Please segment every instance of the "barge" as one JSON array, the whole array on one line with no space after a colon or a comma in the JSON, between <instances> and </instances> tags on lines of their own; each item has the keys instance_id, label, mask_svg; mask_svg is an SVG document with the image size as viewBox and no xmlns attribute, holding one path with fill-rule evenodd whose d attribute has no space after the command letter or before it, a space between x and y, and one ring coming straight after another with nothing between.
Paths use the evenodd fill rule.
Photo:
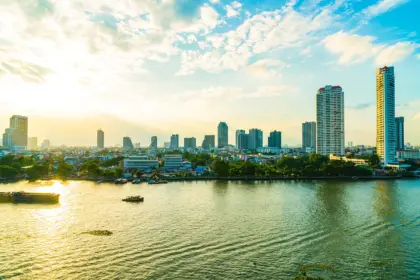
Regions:
<instances>
[{"instance_id":1,"label":"barge","mask_svg":"<svg viewBox=\"0 0 420 280\"><path fill-rule=\"evenodd\" d=\"M21 191L23 192L0 192L0 203L29 203L50 204L54 204L59 203L59 200L60 194L52 193L41 193L29 192L25 192Z\"/></svg>"}]
</instances>

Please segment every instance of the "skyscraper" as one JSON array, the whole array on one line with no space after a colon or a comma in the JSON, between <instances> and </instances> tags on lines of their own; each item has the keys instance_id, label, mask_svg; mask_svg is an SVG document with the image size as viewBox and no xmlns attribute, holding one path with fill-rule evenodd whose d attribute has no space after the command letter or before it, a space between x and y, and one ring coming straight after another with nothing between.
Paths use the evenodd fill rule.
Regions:
<instances>
[{"instance_id":1,"label":"skyscraper","mask_svg":"<svg viewBox=\"0 0 420 280\"><path fill-rule=\"evenodd\" d=\"M196 138L192 137L190 138L184 138L184 148L187 149L195 149L196 147Z\"/></svg>"},{"instance_id":2,"label":"skyscraper","mask_svg":"<svg viewBox=\"0 0 420 280\"><path fill-rule=\"evenodd\" d=\"M268 138L268 147L272 148L276 147L280 149L281 149L282 145L282 134L280 131L276 131L276 130L272 132L271 132L269 137Z\"/></svg>"},{"instance_id":3,"label":"skyscraper","mask_svg":"<svg viewBox=\"0 0 420 280\"><path fill-rule=\"evenodd\" d=\"M134 146L130 137L124 137L123 140L123 149L134 149Z\"/></svg>"},{"instance_id":4,"label":"skyscraper","mask_svg":"<svg viewBox=\"0 0 420 280\"><path fill-rule=\"evenodd\" d=\"M235 143L236 146L239 150L239 136L242 135L246 134L245 130L236 130L235 139L236 142Z\"/></svg>"},{"instance_id":5,"label":"skyscraper","mask_svg":"<svg viewBox=\"0 0 420 280\"><path fill-rule=\"evenodd\" d=\"M214 149L215 147L215 135L205 135L204 139L202 143L202 148L207 150Z\"/></svg>"},{"instance_id":6,"label":"skyscraper","mask_svg":"<svg viewBox=\"0 0 420 280\"><path fill-rule=\"evenodd\" d=\"M10 125L8 129L6 129L3 135L3 146L4 146L11 150L26 150L28 145L28 118L24 116L13 115L10 119Z\"/></svg>"},{"instance_id":7,"label":"skyscraper","mask_svg":"<svg viewBox=\"0 0 420 280\"><path fill-rule=\"evenodd\" d=\"M228 146L228 125L224 122L220 122L218 126L218 148L223 148L227 146Z\"/></svg>"},{"instance_id":8,"label":"skyscraper","mask_svg":"<svg viewBox=\"0 0 420 280\"><path fill-rule=\"evenodd\" d=\"M104 133L100 128L97 132L97 148L102 149L104 149Z\"/></svg>"},{"instance_id":9,"label":"skyscraper","mask_svg":"<svg viewBox=\"0 0 420 280\"><path fill-rule=\"evenodd\" d=\"M237 148L241 150L245 150L249 149L249 134L239 134L238 137L238 144Z\"/></svg>"},{"instance_id":10,"label":"skyscraper","mask_svg":"<svg viewBox=\"0 0 420 280\"><path fill-rule=\"evenodd\" d=\"M173 134L170 139L170 148L173 149L178 149L179 147L179 135L177 134Z\"/></svg>"},{"instance_id":11,"label":"skyscraper","mask_svg":"<svg viewBox=\"0 0 420 280\"><path fill-rule=\"evenodd\" d=\"M50 141L47 139L43 140L43 141L41 145L41 149L46 150L50 149L51 145Z\"/></svg>"},{"instance_id":12,"label":"skyscraper","mask_svg":"<svg viewBox=\"0 0 420 280\"><path fill-rule=\"evenodd\" d=\"M38 141L37 137L29 137L28 140L28 150L33 151L37 150L38 148L38 144L37 139Z\"/></svg>"},{"instance_id":13,"label":"skyscraper","mask_svg":"<svg viewBox=\"0 0 420 280\"><path fill-rule=\"evenodd\" d=\"M316 96L317 104L317 132L316 130L317 138L317 153L323 155L328 155L333 154L340 155L344 155L345 151L344 132L344 92L340 86L332 86L328 85L319 89Z\"/></svg>"},{"instance_id":14,"label":"skyscraper","mask_svg":"<svg viewBox=\"0 0 420 280\"><path fill-rule=\"evenodd\" d=\"M155 149L157 149L158 145L158 140L157 136L153 136L152 135L151 140L150 148Z\"/></svg>"},{"instance_id":15,"label":"skyscraper","mask_svg":"<svg viewBox=\"0 0 420 280\"><path fill-rule=\"evenodd\" d=\"M404 129L404 117L397 117L395 118L396 128L396 138L397 140L396 145L396 149L399 150L404 150L405 147L404 142L405 144Z\"/></svg>"},{"instance_id":16,"label":"skyscraper","mask_svg":"<svg viewBox=\"0 0 420 280\"><path fill-rule=\"evenodd\" d=\"M395 84L394 67L389 67L385 66L385 67L377 69L376 74L376 92L377 102L376 106L377 110L377 118L376 141L377 154L385 165L395 162L397 141L396 137L395 106Z\"/></svg>"},{"instance_id":17,"label":"skyscraper","mask_svg":"<svg viewBox=\"0 0 420 280\"><path fill-rule=\"evenodd\" d=\"M316 151L316 122L304 122L306 123L302 123L302 149L307 152L311 153Z\"/></svg>"},{"instance_id":18,"label":"skyscraper","mask_svg":"<svg viewBox=\"0 0 420 280\"><path fill-rule=\"evenodd\" d=\"M257 150L257 148L263 147L263 134L262 130L255 128L249 130L249 135L248 148L251 150Z\"/></svg>"}]
</instances>

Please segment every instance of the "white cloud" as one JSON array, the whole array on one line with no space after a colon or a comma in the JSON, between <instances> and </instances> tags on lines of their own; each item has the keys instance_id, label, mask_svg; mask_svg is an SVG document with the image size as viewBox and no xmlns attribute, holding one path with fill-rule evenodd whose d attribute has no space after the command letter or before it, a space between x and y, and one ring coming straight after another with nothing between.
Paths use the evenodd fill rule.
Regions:
<instances>
[{"instance_id":1,"label":"white cloud","mask_svg":"<svg viewBox=\"0 0 420 280\"><path fill-rule=\"evenodd\" d=\"M265 78L277 77L281 77L281 72L279 71L283 69L287 66L286 65L283 61L270 59L262 59L248 66L247 67L247 72L251 74L258 77Z\"/></svg>"},{"instance_id":2,"label":"white cloud","mask_svg":"<svg viewBox=\"0 0 420 280\"><path fill-rule=\"evenodd\" d=\"M209 1L213 4L217 4L220 3L220 0L211 0Z\"/></svg>"},{"instance_id":3,"label":"white cloud","mask_svg":"<svg viewBox=\"0 0 420 280\"><path fill-rule=\"evenodd\" d=\"M237 1L235 1L231 4L234 9L240 9L242 6L243 5L239 2Z\"/></svg>"},{"instance_id":4,"label":"white cloud","mask_svg":"<svg viewBox=\"0 0 420 280\"><path fill-rule=\"evenodd\" d=\"M370 36L364 36L353 34L351 34L341 31L328 36L321 42L329 52L339 55L339 64L348 64L359 63L367 60L376 57L376 62L378 65L391 64L404 59L413 53L418 46L418 45L408 42L400 42L393 45L375 44L374 42L377 38Z\"/></svg>"},{"instance_id":5,"label":"white cloud","mask_svg":"<svg viewBox=\"0 0 420 280\"><path fill-rule=\"evenodd\" d=\"M237 17L239 15L239 11L235 9L231 6L230 5L226 5L225 10L226 8L226 15L228 18Z\"/></svg>"},{"instance_id":6,"label":"white cloud","mask_svg":"<svg viewBox=\"0 0 420 280\"><path fill-rule=\"evenodd\" d=\"M404 59L412 54L418 46L418 45L411 43L404 42L400 42L396 44L385 48L380 52L376 59L376 64L381 65L392 64L396 62Z\"/></svg>"},{"instance_id":7,"label":"white cloud","mask_svg":"<svg viewBox=\"0 0 420 280\"><path fill-rule=\"evenodd\" d=\"M410 1L411 0L379 0L377 3L365 9L363 13L369 17L374 17L387 12L401 5Z\"/></svg>"}]
</instances>

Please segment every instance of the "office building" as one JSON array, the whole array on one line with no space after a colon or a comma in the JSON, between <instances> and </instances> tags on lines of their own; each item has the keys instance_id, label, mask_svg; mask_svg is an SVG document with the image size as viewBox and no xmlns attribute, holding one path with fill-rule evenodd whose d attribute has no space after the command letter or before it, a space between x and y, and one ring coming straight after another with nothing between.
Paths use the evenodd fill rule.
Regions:
<instances>
[{"instance_id":1,"label":"office building","mask_svg":"<svg viewBox=\"0 0 420 280\"><path fill-rule=\"evenodd\" d=\"M395 84L394 67L386 67L377 69L376 74L376 89L377 105L376 103L377 112L376 143L377 153L384 165L395 163L396 153L396 145L397 140L396 136L395 107Z\"/></svg>"},{"instance_id":2,"label":"office building","mask_svg":"<svg viewBox=\"0 0 420 280\"><path fill-rule=\"evenodd\" d=\"M130 137L124 137L123 140L123 149L129 150L130 149L134 149L134 146Z\"/></svg>"},{"instance_id":3,"label":"office building","mask_svg":"<svg viewBox=\"0 0 420 280\"><path fill-rule=\"evenodd\" d=\"M302 149L304 152L313 153L316 151L316 122L304 122L306 123L302 123Z\"/></svg>"},{"instance_id":4,"label":"office building","mask_svg":"<svg viewBox=\"0 0 420 280\"><path fill-rule=\"evenodd\" d=\"M339 155L345 155L344 115L344 92L340 86L332 86L328 85L319 89L316 96L317 104L317 120L316 125L317 129L316 133L317 139L317 153L323 155L328 155L332 154Z\"/></svg>"},{"instance_id":5,"label":"office building","mask_svg":"<svg viewBox=\"0 0 420 280\"><path fill-rule=\"evenodd\" d=\"M164 169L167 170L174 170L174 171L178 170L183 166L182 159L182 155L180 154L166 154L164 158Z\"/></svg>"},{"instance_id":6,"label":"office building","mask_svg":"<svg viewBox=\"0 0 420 280\"><path fill-rule=\"evenodd\" d=\"M396 149L399 150L403 150L405 149L404 142L405 141L404 136L404 117L397 117L395 118L396 132Z\"/></svg>"},{"instance_id":7,"label":"office building","mask_svg":"<svg viewBox=\"0 0 420 280\"><path fill-rule=\"evenodd\" d=\"M3 135L3 146L8 148L9 150L18 151L26 150L28 145L28 118L24 116L13 115L10 119L10 126L5 131Z\"/></svg>"},{"instance_id":8,"label":"office building","mask_svg":"<svg viewBox=\"0 0 420 280\"><path fill-rule=\"evenodd\" d=\"M269 137L268 138L268 147L274 148L275 147L281 149L282 145L282 134L280 131L276 131L271 132Z\"/></svg>"},{"instance_id":9,"label":"office building","mask_svg":"<svg viewBox=\"0 0 420 280\"><path fill-rule=\"evenodd\" d=\"M396 152L397 158L399 160L420 160L420 150L400 150Z\"/></svg>"},{"instance_id":10,"label":"office building","mask_svg":"<svg viewBox=\"0 0 420 280\"><path fill-rule=\"evenodd\" d=\"M97 148L100 149L104 149L104 133L100 128L97 132Z\"/></svg>"},{"instance_id":11,"label":"office building","mask_svg":"<svg viewBox=\"0 0 420 280\"><path fill-rule=\"evenodd\" d=\"M139 170L146 171L153 171L151 170L156 169L160 166L158 160L152 160L150 159L146 156L130 156L126 158L125 158L123 162L124 162L124 169L126 172L131 171Z\"/></svg>"},{"instance_id":12,"label":"office building","mask_svg":"<svg viewBox=\"0 0 420 280\"><path fill-rule=\"evenodd\" d=\"M248 149L256 151L258 148L263 147L263 134L262 130L255 128L249 130L249 136L248 145Z\"/></svg>"},{"instance_id":13,"label":"office building","mask_svg":"<svg viewBox=\"0 0 420 280\"><path fill-rule=\"evenodd\" d=\"M218 148L223 148L228 146L228 125L224 122L220 122L218 126Z\"/></svg>"},{"instance_id":14,"label":"office building","mask_svg":"<svg viewBox=\"0 0 420 280\"><path fill-rule=\"evenodd\" d=\"M179 135L177 134L173 134L170 139L170 148L173 149L178 149L179 147Z\"/></svg>"},{"instance_id":15,"label":"office building","mask_svg":"<svg viewBox=\"0 0 420 280\"><path fill-rule=\"evenodd\" d=\"M33 151L37 150L38 148L38 144L37 139L38 141L37 137L29 137L28 140L28 150Z\"/></svg>"},{"instance_id":16,"label":"office building","mask_svg":"<svg viewBox=\"0 0 420 280\"><path fill-rule=\"evenodd\" d=\"M157 136L153 136L152 135L151 140L150 148L155 149L157 149L158 145L158 140Z\"/></svg>"},{"instance_id":17,"label":"office building","mask_svg":"<svg viewBox=\"0 0 420 280\"><path fill-rule=\"evenodd\" d=\"M249 134L239 134L237 138L238 144L237 143L237 148L240 150L245 150L249 149Z\"/></svg>"},{"instance_id":18,"label":"office building","mask_svg":"<svg viewBox=\"0 0 420 280\"><path fill-rule=\"evenodd\" d=\"M192 137L190 138L184 138L184 148L187 149L196 149L196 138Z\"/></svg>"},{"instance_id":19,"label":"office building","mask_svg":"<svg viewBox=\"0 0 420 280\"><path fill-rule=\"evenodd\" d=\"M215 147L215 135L205 135L204 139L202 143L202 148L208 150L214 149Z\"/></svg>"},{"instance_id":20,"label":"office building","mask_svg":"<svg viewBox=\"0 0 420 280\"><path fill-rule=\"evenodd\" d=\"M165 149L170 148L170 142L164 142L164 148L167 148Z\"/></svg>"},{"instance_id":21,"label":"office building","mask_svg":"<svg viewBox=\"0 0 420 280\"><path fill-rule=\"evenodd\" d=\"M236 148L240 149L239 148L239 136L242 135L246 134L246 131L241 129L240 130L236 130L235 137L235 142Z\"/></svg>"},{"instance_id":22,"label":"office building","mask_svg":"<svg viewBox=\"0 0 420 280\"><path fill-rule=\"evenodd\" d=\"M45 141L44 139L41 145L41 149L46 150L50 149L51 148L51 144L49 140L45 139Z\"/></svg>"}]
</instances>

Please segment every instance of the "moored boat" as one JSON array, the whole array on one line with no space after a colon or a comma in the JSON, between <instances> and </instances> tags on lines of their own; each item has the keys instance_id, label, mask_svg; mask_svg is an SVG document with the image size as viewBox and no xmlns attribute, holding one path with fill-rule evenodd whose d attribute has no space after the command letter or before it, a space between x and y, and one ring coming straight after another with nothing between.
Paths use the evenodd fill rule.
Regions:
<instances>
[{"instance_id":1,"label":"moored boat","mask_svg":"<svg viewBox=\"0 0 420 280\"><path fill-rule=\"evenodd\" d=\"M129 181L127 179L119 178L121 179L117 179L113 182L116 184L125 184Z\"/></svg>"},{"instance_id":2,"label":"moored boat","mask_svg":"<svg viewBox=\"0 0 420 280\"><path fill-rule=\"evenodd\" d=\"M149 183L147 184L166 184L169 182L165 180L151 180L147 182Z\"/></svg>"}]
</instances>

